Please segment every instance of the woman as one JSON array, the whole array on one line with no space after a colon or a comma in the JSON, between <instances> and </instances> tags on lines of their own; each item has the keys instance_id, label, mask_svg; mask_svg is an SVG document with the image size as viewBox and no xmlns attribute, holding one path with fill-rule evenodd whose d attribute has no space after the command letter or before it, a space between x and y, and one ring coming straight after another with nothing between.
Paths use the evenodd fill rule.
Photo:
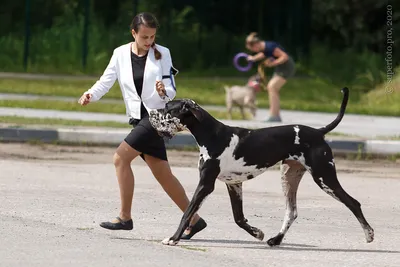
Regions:
<instances>
[{"instance_id":1,"label":"woman","mask_svg":"<svg viewBox=\"0 0 400 267\"><path fill-rule=\"evenodd\" d=\"M133 224L131 216L131 210L134 188L134 177L131 167L131 162L139 155L144 159L155 177L169 196L181 210L185 211L190 203L181 184L172 173L168 161L164 141L150 124L148 114L150 110L164 108L167 101L175 97L176 93L173 76L178 72L173 68L170 52L168 48L155 44L155 37L158 24L156 19L152 14L144 12L135 16L131 24L131 31L134 41L116 48L109 63L100 79L78 99L82 106L98 100L110 90L117 78L121 89L126 108L127 115L130 117L129 122L134 127L117 149L113 158L119 185L121 204L119 216L114 220L100 223L101 227L112 230L133 230ZM189 239L207 226L206 222L196 214L182 238Z\"/></svg>"},{"instance_id":2,"label":"woman","mask_svg":"<svg viewBox=\"0 0 400 267\"><path fill-rule=\"evenodd\" d=\"M264 60L261 64L267 67L273 67L275 68L273 76L267 84L267 89L269 94L270 110L270 116L267 122L281 122L279 92L282 86L286 83L287 79L293 76L295 72L295 64L293 60L278 43L271 41L262 41L257 34L253 32L246 37L246 48L253 52L258 53L253 56L248 56L247 61L257 61Z\"/></svg>"}]
</instances>

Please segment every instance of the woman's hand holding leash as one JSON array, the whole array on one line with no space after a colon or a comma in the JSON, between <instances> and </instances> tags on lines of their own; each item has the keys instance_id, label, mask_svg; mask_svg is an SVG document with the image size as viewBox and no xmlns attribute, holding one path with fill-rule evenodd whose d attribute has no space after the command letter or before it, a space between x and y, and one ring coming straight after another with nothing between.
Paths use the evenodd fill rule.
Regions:
<instances>
[{"instance_id":1,"label":"woman's hand holding leash","mask_svg":"<svg viewBox=\"0 0 400 267\"><path fill-rule=\"evenodd\" d=\"M165 98L169 99L167 100L169 101L171 100L167 94L165 88L165 87L162 81L156 81L156 89L160 97Z\"/></svg>"},{"instance_id":2,"label":"woman's hand holding leash","mask_svg":"<svg viewBox=\"0 0 400 267\"><path fill-rule=\"evenodd\" d=\"M156 89L159 95L160 96L162 97L166 95L165 87L162 81L156 81Z\"/></svg>"},{"instance_id":3,"label":"woman's hand holding leash","mask_svg":"<svg viewBox=\"0 0 400 267\"><path fill-rule=\"evenodd\" d=\"M262 64L267 67L273 67L277 64L275 63L273 58L267 58Z\"/></svg>"},{"instance_id":4,"label":"woman's hand holding leash","mask_svg":"<svg viewBox=\"0 0 400 267\"><path fill-rule=\"evenodd\" d=\"M86 93L82 95L78 101L79 104L83 106L84 106L90 103L91 97L92 99L92 94Z\"/></svg>"}]
</instances>

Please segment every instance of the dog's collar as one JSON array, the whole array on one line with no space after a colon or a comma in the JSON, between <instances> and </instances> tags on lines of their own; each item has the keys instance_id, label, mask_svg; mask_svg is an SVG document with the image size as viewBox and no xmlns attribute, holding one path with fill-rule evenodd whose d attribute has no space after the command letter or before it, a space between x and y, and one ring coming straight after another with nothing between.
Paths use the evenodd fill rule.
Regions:
<instances>
[{"instance_id":1,"label":"dog's collar","mask_svg":"<svg viewBox=\"0 0 400 267\"><path fill-rule=\"evenodd\" d=\"M260 83L259 83L255 81L248 81L248 84L246 84L250 87L255 89L256 91L260 91Z\"/></svg>"}]
</instances>

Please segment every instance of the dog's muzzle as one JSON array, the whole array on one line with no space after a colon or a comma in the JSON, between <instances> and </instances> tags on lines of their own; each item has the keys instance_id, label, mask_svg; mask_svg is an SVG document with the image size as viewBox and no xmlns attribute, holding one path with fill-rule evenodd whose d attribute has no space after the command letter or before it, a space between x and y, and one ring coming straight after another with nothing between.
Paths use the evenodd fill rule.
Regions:
<instances>
[{"instance_id":1,"label":"dog's muzzle","mask_svg":"<svg viewBox=\"0 0 400 267\"><path fill-rule=\"evenodd\" d=\"M150 111L149 116L149 120L154 129L156 129L156 130L160 136L165 137L170 139L177 133L186 129L186 127L182 124L178 118L174 117L173 117L168 113L166 113L164 109L160 109L158 110L154 110Z\"/></svg>"}]
</instances>

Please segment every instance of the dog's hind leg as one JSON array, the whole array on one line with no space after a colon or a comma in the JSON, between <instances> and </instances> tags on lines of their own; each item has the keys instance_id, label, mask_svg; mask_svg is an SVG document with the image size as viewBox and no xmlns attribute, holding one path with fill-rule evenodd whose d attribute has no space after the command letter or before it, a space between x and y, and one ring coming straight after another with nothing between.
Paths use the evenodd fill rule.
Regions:
<instances>
[{"instance_id":1,"label":"dog's hind leg","mask_svg":"<svg viewBox=\"0 0 400 267\"><path fill-rule=\"evenodd\" d=\"M243 120L246 120L245 112L244 111L244 107L240 105L239 106L240 112Z\"/></svg>"},{"instance_id":2,"label":"dog's hind leg","mask_svg":"<svg viewBox=\"0 0 400 267\"><path fill-rule=\"evenodd\" d=\"M229 193L232 209L235 222L237 225L246 231L251 235L256 238L262 241L264 237L264 233L259 229L255 227L253 227L247 223L247 219L244 216L243 210L242 187L242 183L239 183L235 184L226 184Z\"/></svg>"},{"instance_id":3,"label":"dog's hind leg","mask_svg":"<svg viewBox=\"0 0 400 267\"><path fill-rule=\"evenodd\" d=\"M274 237L270 238L266 243L270 246L275 246L281 244L282 240L292 224L297 217L297 208L296 204L297 192L299 184L306 170L303 165L302 165L296 161L288 160L284 160L280 166L281 172L281 179L283 192L286 198L286 210L284 220L281 229L278 234Z\"/></svg>"},{"instance_id":4,"label":"dog's hind leg","mask_svg":"<svg viewBox=\"0 0 400 267\"><path fill-rule=\"evenodd\" d=\"M366 242L369 243L374 240L374 231L373 229L366 220L361 209L361 204L357 200L352 197L343 189L338 180L335 165L330 147L326 144L318 149L310 155L310 160L313 178L317 185L325 192L337 200L341 202L350 209L350 210L358 220L362 227L364 231Z\"/></svg>"}]
</instances>

